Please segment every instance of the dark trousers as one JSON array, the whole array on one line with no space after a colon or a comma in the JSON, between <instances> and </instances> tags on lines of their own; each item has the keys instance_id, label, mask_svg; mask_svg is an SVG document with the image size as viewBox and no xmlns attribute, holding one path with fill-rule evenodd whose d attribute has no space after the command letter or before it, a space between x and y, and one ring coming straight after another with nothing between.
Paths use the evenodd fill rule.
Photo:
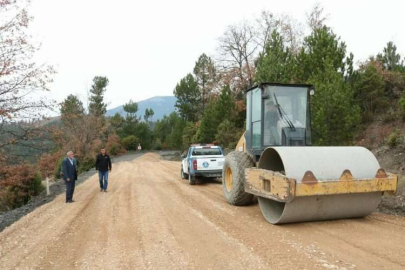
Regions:
<instances>
[{"instance_id":1,"label":"dark trousers","mask_svg":"<svg viewBox=\"0 0 405 270\"><path fill-rule=\"evenodd\" d=\"M69 181L65 181L66 187L66 202L71 201L73 199L73 195L75 188L75 180L71 180Z\"/></svg>"}]
</instances>

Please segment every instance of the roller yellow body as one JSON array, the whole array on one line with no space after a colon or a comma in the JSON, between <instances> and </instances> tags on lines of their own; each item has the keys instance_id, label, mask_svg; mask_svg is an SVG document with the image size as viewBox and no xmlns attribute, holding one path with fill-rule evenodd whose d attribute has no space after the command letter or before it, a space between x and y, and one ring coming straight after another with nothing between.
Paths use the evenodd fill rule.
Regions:
<instances>
[{"instance_id":1,"label":"roller yellow body","mask_svg":"<svg viewBox=\"0 0 405 270\"><path fill-rule=\"evenodd\" d=\"M345 172L340 179L331 179L327 181L305 182L297 183L296 179L286 177L279 173L263 169L250 168L245 170L246 176L245 191L254 195L282 202L291 202L294 198L308 196L331 195L344 194L361 193L384 192L388 192L392 193L396 191L398 176L394 174L385 174L381 173L374 178L366 179L356 179L349 177Z\"/></svg>"}]
</instances>

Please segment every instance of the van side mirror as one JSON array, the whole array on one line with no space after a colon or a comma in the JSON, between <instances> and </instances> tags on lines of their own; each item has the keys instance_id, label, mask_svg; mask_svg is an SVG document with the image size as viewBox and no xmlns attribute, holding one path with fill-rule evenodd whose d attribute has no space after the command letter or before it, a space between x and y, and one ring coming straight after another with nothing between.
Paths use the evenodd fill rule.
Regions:
<instances>
[{"instance_id":1,"label":"van side mirror","mask_svg":"<svg viewBox=\"0 0 405 270\"><path fill-rule=\"evenodd\" d=\"M183 154L182 153L181 158L185 158L186 156L187 155Z\"/></svg>"}]
</instances>

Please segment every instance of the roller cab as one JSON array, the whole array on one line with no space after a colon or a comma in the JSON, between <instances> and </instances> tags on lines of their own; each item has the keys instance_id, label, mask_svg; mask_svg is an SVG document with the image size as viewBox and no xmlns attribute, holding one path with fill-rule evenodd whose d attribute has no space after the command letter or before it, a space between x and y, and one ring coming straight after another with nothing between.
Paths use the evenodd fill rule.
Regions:
<instances>
[{"instance_id":1,"label":"roller cab","mask_svg":"<svg viewBox=\"0 0 405 270\"><path fill-rule=\"evenodd\" d=\"M247 91L247 108L246 131L240 140L235 150L226 157L223 169L223 187L225 200L234 205L245 205L254 202L256 197L263 215L267 221L274 224L359 217L366 216L376 210L384 192L393 193L397 190L397 175L391 174L382 169L374 155L368 149L361 147L311 147L310 97L316 92L312 85L293 85L264 83Z\"/></svg>"}]
</instances>

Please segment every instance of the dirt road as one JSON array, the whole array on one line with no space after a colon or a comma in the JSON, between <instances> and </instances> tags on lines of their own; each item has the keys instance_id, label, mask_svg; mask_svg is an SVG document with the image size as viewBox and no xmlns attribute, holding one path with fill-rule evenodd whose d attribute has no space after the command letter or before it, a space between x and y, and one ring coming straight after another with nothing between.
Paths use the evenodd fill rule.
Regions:
<instances>
[{"instance_id":1,"label":"dirt road","mask_svg":"<svg viewBox=\"0 0 405 270\"><path fill-rule=\"evenodd\" d=\"M65 204L63 195L26 216L0 234L0 269L405 269L405 219L377 213L363 219L307 223L277 226L271 225L264 220L257 205L246 207L232 207L223 200L221 183L212 182L191 186L184 180L180 179L180 162L162 161L156 154L147 154L135 160L116 164L110 178L109 193L99 193L96 175L78 187L75 193L75 204Z\"/></svg>"}]
</instances>

